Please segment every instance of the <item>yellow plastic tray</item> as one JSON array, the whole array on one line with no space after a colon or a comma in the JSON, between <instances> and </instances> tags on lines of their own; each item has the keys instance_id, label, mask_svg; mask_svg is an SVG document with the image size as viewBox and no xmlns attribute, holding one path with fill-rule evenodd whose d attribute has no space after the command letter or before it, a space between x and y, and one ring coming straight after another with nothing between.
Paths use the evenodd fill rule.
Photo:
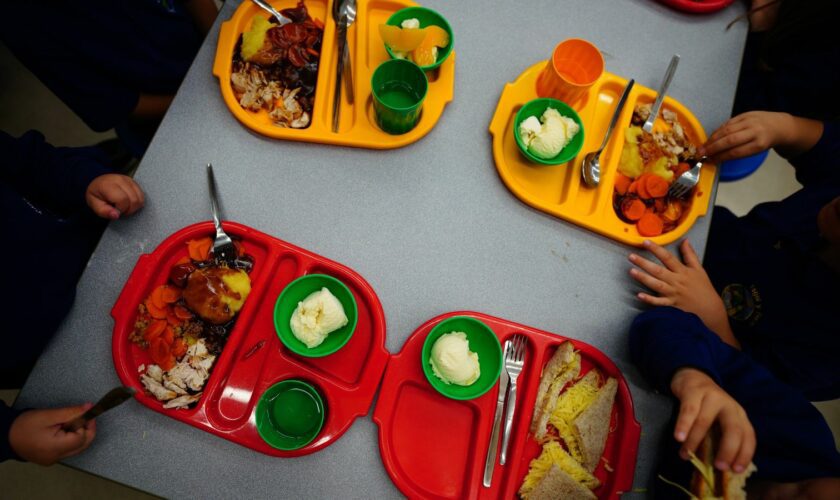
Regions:
<instances>
[{"instance_id":1,"label":"yellow plastic tray","mask_svg":"<svg viewBox=\"0 0 840 500\"><path fill-rule=\"evenodd\" d=\"M338 132L331 132L337 51L336 25L331 16L332 3L327 0L306 0L305 4L312 18L320 20L325 24L312 120L310 126L304 129L283 128L273 124L265 111L253 112L243 109L235 98L230 82L233 51L241 33L250 28L251 20L255 14L268 18L268 14L249 1L242 2L230 20L222 23L213 70L213 74L219 78L223 99L236 118L247 127L265 136L281 139L380 149L398 148L417 141L428 133L440 118L446 105L453 99L455 52L435 71L427 73L429 88L423 106L423 112L417 127L403 135L391 135L380 130L375 123L370 84L373 72L379 64L389 58L376 26L385 22L396 11L417 4L407 0L357 0L357 19L348 31L348 42L353 68L353 79L356 98L354 106L349 104L342 88L341 117ZM271 0L271 5L278 9L295 7L297 0Z\"/></svg>"},{"instance_id":2,"label":"yellow plastic tray","mask_svg":"<svg viewBox=\"0 0 840 500\"><path fill-rule=\"evenodd\" d=\"M493 155L498 172L504 183L513 194L530 206L624 243L639 246L646 238L662 245L673 242L685 234L697 219L707 213L715 175L716 165L705 163L688 213L672 231L651 238L641 237L635 226L618 219L613 207L613 189L624 138L624 129L629 127L634 106L640 103L652 103L656 96L656 91L636 84L632 90L607 146L601 156L601 184L596 188L590 188L583 183L580 173L580 166L586 153L596 150L600 146L616 104L628 80L606 72L593 86L588 94L573 106L579 114L584 125L585 141L578 156L566 164L551 166L538 165L527 160L518 149L513 133L515 115L522 105L538 97L535 88L536 79L547 63L542 61L525 70L514 82L506 84L489 127L493 140ZM680 103L666 96L662 107L676 112L687 135L696 144L702 144L707 137L699 121ZM668 127L660 117L655 123L655 130L662 130Z\"/></svg>"}]
</instances>

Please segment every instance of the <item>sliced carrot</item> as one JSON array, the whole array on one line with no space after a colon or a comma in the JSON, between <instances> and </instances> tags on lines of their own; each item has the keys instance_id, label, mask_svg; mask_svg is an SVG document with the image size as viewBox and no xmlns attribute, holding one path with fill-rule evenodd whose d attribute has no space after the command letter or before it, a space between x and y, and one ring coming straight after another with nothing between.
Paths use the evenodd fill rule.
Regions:
<instances>
[{"instance_id":1,"label":"sliced carrot","mask_svg":"<svg viewBox=\"0 0 840 500\"><path fill-rule=\"evenodd\" d=\"M153 320L147 327L143 334L143 338L148 342L150 342L158 337L162 334L166 327L166 321L160 320Z\"/></svg>"},{"instance_id":2,"label":"sliced carrot","mask_svg":"<svg viewBox=\"0 0 840 500\"><path fill-rule=\"evenodd\" d=\"M627 192L629 194L638 194L638 190L639 182L635 180L634 179L628 187Z\"/></svg>"},{"instance_id":3,"label":"sliced carrot","mask_svg":"<svg viewBox=\"0 0 840 500\"><path fill-rule=\"evenodd\" d=\"M166 311L167 319L168 324L172 326L180 326L183 324L183 320L176 315L173 307L168 307Z\"/></svg>"},{"instance_id":4,"label":"sliced carrot","mask_svg":"<svg viewBox=\"0 0 840 500\"><path fill-rule=\"evenodd\" d=\"M670 185L667 181L658 175L652 174L646 178L645 183L646 190L650 194L652 198L658 198L666 196Z\"/></svg>"},{"instance_id":5,"label":"sliced carrot","mask_svg":"<svg viewBox=\"0 0 840 500\"><path fill-rule=\"evenodd\" d=\"M208 238L201 240L198 246L199 255L202 257L202 261L208 260L210 254L210 250L212 246L212 241Z\"/></svg>"},{"instance_id":6,"label":"sliced carrot","mask_svg":"<svg viewBox=\"0 0 840 500\"><path fill-rule=\"evenodd\" d=\"M646 207L644 203L638 199L634 198L630 200L625 200L621 206L623 214L627 220L633 221L637 221L644 215Z\"/></svg>"},{"instance_id":7,"label":"sliced carrot","mask_svg":"<svg viewBox=\"0 0 840 500\"><path fill-rule=\"evenodd\" d=\"M652 197L648 190L646 185L647 179L651 174L644 174L636 179L638 184L637 191L640 198L645 199L651 199Z\"/></svg>"},{"instance_id":8,"label":"sliced carrot","mask_svg":"<svg viewBox=\"0 0 840 500\"><path fill-rule=\"evenodd\" d=\"M198 241L196 240L190 240L187 242L189 258L193 261L200 261L201 259L197 249L197 245Z\"/></svg>"},{"instance_id":9,"label":"sliced carrot","mask_svg":"<svg viewBox=\"0 0 840 500\"><path fill-rule=\"evenodd\" d=\"M664 222L658 215L651 213L645 213L639 220L637 223L637 228L640 235L648 237L660 235L662 233L664 226Z\"/></svg>"},{"instance_id":10,"label":"sliced carrot","mask_svg":"<svg viewBox=\"0 0 840 500\"><path fill-rule=\"evenodd\" d=\"M175 366L176 362L176 360L174 355L170 354L168 357L163 360L160 364L161 369L165 371L169 371L170 370Z\"/></svg>"},{"instance_id":11,"label":"sliced carrot","mask_svg":"<svg viewBox=\"0 0 840 500\"><path fill-rule=\"evenodd\" d=\"M156 319L165 320L166 318L166 310L158 307L154 304L152 299L148 298L145 302L145 305L151 316Z\"/></svg>"},{"instance_id":12,"label":"sliced carrot","mask_svg":"<svg viewBox=\"0 0 840 500\"><path fill-rule=\"evenodd\" d=\"M174 312L176 317L184 320L188 320L193 317L192 313L187 309L181 306L174 306Z\"/></svg>"},{"instance_id":13,"label":"sliced carrot","mask_svg":"<svg viewBox=\"0 0 840 500\"><path fill-rule=\"evenodd\" d=\"M154 362L163 368L163 364L171 354L169 345L161 338L157 338L151 342L148 351L150 356Z\"/></svg>"},{"instance_id":14,"label":"sliced carrot","mask_svg":"<svg viewBox=\"0 0 840 500\"><path fill-rule=\"evenodd\" d=\"M175 337L174 332L170 326L166 326L163 333L161 337L168 345L172 345L174 341Z\"/></svg>"},{"instance_id":15,"label":"sliced carrot","mask_svg":"<svg viewBox=\"0 0 840 500\"><path fill-rule=\"evenodd\" d=\"M184 256L177 261L175 265L178 265L190 263L191 261L190 257Z\"/></svg>"},{"instance_id":16,"label":"sliced carrot","mask_svg":"<svg viewBox=\"0 0 840 500\"><path fill-rule=\"evenodd\" d=\"M621 195L625 195L629 187L633 180L629 177L618 172L615 182L615 191Z\"/></svg>"},{"instance_id":17,"label":"sliced carrot","mask_svg":"<svg viewBox=\"0 0 840 500\"><path fill-rule=\"evenodd\" d=\"M174 342L171 349L172 354L177 358L181 358L185 354L187 350L187 346L185 342L181 338L177 338Z\"/></svg>"},{"instance_id":18,"label":"sliced carrot","mask_svg":"<svg viewBox=\"0 0 840 500\"><path fill-rule=\"evenodd\" d=\"M166 285L162 285L154 289L150 296L152 302L157 308L162 309L166 308L166 303L163 298L163 291Z\"/></svg>"},{"instance_id":19,"label":"sliced carrot","mask_svg":"<svg viewBox=\"0 0 840 500\"><path fill-rule=\"evenodd\" d=\"M683 208L681 202L672 200L667 203L667 206L662 215L664 219L670 222L677 222L680 218L682 214Z\"/></svg>"},{"instance_id":20,"label":"sliced carrot","mask_svg":"<svg viewBox=\"0 0 840 500\"><path fill-rule=\"evenodd\" d=\"M179 299L181 295L181 291L177 288L166 285L164 285L161 294L162 299L165 304L171 304L175 302Z\"/></svg>"},{"instance_id":21,"label":"sliced carrot","mask_svg":"<svg viewBox=\"0 0 840 500\"><path fill-rule=\"evenodd\" d=\"M323 30L324 28L324 23L320 20L316 18L312 18L312 22L320 29Z\"/></svg>"}]
</instances>

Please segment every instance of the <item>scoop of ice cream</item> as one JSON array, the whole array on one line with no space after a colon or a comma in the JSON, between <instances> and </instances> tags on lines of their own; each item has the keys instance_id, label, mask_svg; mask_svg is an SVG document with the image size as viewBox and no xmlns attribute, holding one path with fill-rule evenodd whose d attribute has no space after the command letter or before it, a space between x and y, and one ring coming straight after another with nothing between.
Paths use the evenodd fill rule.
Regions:
<instances>
[{"instance_id":1,"label":"scoop of ice cream","mask_svg":"<svg viewBox=\"0 0 840 500\"><path fill-rule=\"evenodd\" d=\"M480 370L478 354L469 350L469 344L465 332L451 332L443 335L436 340L431 350L430 363L434 374L447 384L453 384L467 386L475 382L480 376Z\"/></svg>"},{"instance_id":2,"label":"scoop of ice cream","mask_svg":"<svg viewBox=\"0 0 840 500\"><path fill-rule=\"evenodd\" d=\"M325 287L320 290L312 293L299 303L292 315L290 321L290 325L293 335L309 348L315 348L322 343L330 333L346 325L348 320L341 302Z\"/></svg>"},{"instance_id":3,"label":"scoop of ice cream","mask_svg":"<svg viewBox=\"0 0 840 500\"><path fill-rule=\"evenodd\" d=\"M562 115L555 109L548 107L538 122L534 116L528 118L521 123L519 131L521 139L531 153L540 158L549 159L558 155L580 130L579 125L572 119ZM539 129L535 128L539 122Z\"/></svg>"},{"instance_id":4,"label":"scoop of ice cream","mask_svg":"<svg viewBox=\"0 0 840 500\"><path fill-rule=\"evenodd\" d=\"M406 19L401 22L401 28L414 29L419 29L420 27L420 23L418 19L416 18L408 18L410 19Z\"/></svg>"}]
</instances>

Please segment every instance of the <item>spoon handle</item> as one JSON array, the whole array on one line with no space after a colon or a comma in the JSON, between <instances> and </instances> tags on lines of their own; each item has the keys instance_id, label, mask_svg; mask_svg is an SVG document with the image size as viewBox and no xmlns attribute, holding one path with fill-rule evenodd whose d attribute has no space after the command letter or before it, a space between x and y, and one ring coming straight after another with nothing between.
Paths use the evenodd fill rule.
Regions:
<instances>
[{"instance_id":1,"label":"spoon handle","mask_svg":"<svg viewBox=\"0 0 840 500\"><path fill-rule=\"evenodd\" d=\"M608 142L615 124L616 124L626 102L631 90L635 83L634 79L630 79L625 88L619 100L608 127L602 143L599 150L599 153L604 150Z\"/></svg>"}]
</instances>

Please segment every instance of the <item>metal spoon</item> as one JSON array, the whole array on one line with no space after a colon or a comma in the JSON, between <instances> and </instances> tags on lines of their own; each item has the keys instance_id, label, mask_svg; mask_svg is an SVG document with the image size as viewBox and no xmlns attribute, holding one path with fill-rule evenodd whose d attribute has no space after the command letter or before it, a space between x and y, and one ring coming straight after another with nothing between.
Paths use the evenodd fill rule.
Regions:
<instances>
[{"instance_id":1,"label":"metal spoon","mask_svg":"<svg viewBox=\"0 0 840 500\"><path fill-rule=\"evenodd\" d=\"M670 63L666 71L666 73L660 89L651 110L649 117L643 125L643 130L648 133L652 133L654 123L658 115L668 88L679 63L680 57L678 54L673 55Z\"/></svg>"},{"instance_id":2,"label":"metal spoon","mask_svg":"<svg viewBox=\"0 0 840 500\"><path fill-rule=\"evenodd\" d=\"M616 123L626 102L630 92L635 83L632 78L626 86L619 100L608 127L605 136L599 149L587 154L582 162L581 169L582 178L587 185L591 187L597 187L600 181L600 167L599 156L606 146Z\"/></svg>"},{"instance_id":3,"label":"metal spoon","mask_svg":"<svg viewBox=\"0 0 840 500\"><path fill-rule=\"evenodd\" d=\"M355 96L353 89L353 67L350 63L350 48L347 44L347 31L356 19L356 0L342 0L344 1L335 0L333 3L333 18L337 22L340 20L342 15L347 16L347 25L344 30L344 36L343 40L339 41L339 48L343 46L341 61L343 67L344 77L344 89L347 94L347 102L353 105L353 100Z\"/></svg>"},{"instance_id":4,"label":"metal spoon","mask_svg":"<svg viewBox=\"0 0 840 500\"><path fill-rule=\"evenodd\" d=\"M292 22L292 20L282 14L274 8L264 0L252 0L252 2L261 8L268 12L277 20L279 25L284 25Z\"/></svg>"}]
</instances>

